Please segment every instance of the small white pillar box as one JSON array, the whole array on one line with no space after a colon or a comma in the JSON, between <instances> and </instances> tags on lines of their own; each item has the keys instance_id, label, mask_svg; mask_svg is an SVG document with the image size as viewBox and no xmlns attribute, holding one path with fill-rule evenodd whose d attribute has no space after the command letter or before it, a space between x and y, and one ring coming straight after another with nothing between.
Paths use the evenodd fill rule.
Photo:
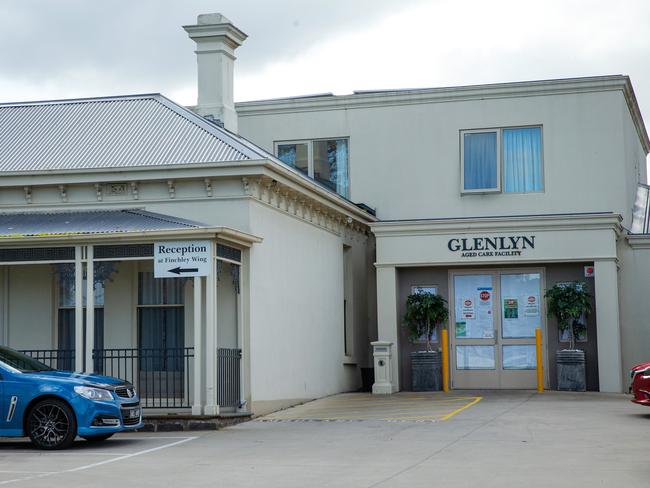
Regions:
<instances>
[{"instance_id":1,"label":"small white pillar box","mask_svg":"<svg viewBox=\"0 0 650 488\"><path fill-rule=\"evenodd\" d=\"M376 341L371 343L373 347L374 365L375 381L372 388L372 394L392 394L392 389L391 356L391 350L392 342L384 341Z\"/></svg>"}]
</instances>

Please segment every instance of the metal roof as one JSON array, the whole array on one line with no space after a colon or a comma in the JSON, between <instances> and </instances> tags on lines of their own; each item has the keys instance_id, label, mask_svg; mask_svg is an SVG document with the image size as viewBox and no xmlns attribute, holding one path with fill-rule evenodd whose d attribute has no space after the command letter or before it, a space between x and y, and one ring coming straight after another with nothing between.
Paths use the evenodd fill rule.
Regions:
<instances>
[{"instance_id":1,"label":"metal roof","mask_svg":"<svg viewBox=\"0 0 650 488\"><path fill-rule=\"evenodd\" d=\"M123 209L118 210L51 212L0 213L0 239L31 237L44 237L97 234L110 234L134 232L183 230L208 228L205 224L162 214L155 213L142 210Z\"/></svg>"},{"instance_id":2,"label":"metal roof","mask_svg":"<svg viewBox=\"0 0 650 488\"><path fill-rule=\"evenodd\" d=\"M0 104L0 172L40 172L45 171L137 167L229 162L266 158L267 154L233 134L158 94L131 96Z\"/></svg>"}]
</instances>

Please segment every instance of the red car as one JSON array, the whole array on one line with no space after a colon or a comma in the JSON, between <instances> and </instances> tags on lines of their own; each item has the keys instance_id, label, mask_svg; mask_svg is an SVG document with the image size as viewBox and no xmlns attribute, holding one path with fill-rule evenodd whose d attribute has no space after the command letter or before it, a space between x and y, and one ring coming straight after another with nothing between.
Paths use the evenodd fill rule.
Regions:
<instances>
[{"instance_id":1,"label":"red car","mask_svg":"<svg viewBox=\"0 0 650 488\"><path fill-rule=\"evenodd\" d=\"M650 406L650 362L644 362L633 367L630 372L632 381L630 389L634 396L632 402L643 405Z\"/></svg>"}]
</instances>

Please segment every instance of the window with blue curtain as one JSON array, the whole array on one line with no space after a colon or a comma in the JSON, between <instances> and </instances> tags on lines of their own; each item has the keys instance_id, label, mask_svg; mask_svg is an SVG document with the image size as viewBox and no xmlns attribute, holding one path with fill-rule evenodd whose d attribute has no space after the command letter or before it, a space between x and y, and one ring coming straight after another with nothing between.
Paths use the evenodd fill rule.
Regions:
<instances>
[{"instance_id":1,"label":"window with blue curtain","mask_svg":"<svg viewBox=\"0 0 650 488\"><path fill-rule=\"evenodd\" d=\"M292 167L293 167L306 174L308 173L308 147L306 143L288 143L286 144L279 144L277 147L277 157L285 163Z\"/></svg>"},{"instance_id":2,"label":"window with blue curtain","mask_svg":"<svg viewBox=\"0 0 650 488\"><path fill-rule=\"evenodd\" d=\"M528 127L502 130L503 176L503 192L538 192L543 190L543 185L541 139L541 127Z\"/></svg>"},{"instance_id":3,"label":"window with blue curtain","mask_svg":"<svg viewBox=\"0 0 650 488\"><path fill-rule=\"evenodd\" d=\"M463 134L463 151L464 157L463 165L464 191L480 190L498 190L497 132L492 131L490 132L475 132Z\"/></svg>"}]
</instances>

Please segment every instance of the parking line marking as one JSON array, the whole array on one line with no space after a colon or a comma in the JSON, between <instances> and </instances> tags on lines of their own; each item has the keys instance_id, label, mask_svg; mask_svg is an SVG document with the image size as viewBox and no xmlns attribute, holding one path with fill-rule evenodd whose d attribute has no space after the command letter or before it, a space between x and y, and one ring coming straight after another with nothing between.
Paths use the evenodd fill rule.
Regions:
<instances>
[{"instance_id":1,"label":"parking line marking","mask_svg":"<svg viewBox=\"0 0 650 488\"><path fill-rule=\"evenodd\" d=\"M61 471L41 473L33 476L8 480L0 481L0 485L4 485L24 481L48 477L53 475L71 473L87 470L100 466L113 463L119 461L128 459L172 447L197 439L197 436L181 438L174 437L181 440L152 448L125 455L119 457L98 462Z\"/></svg>"},{"instance_id":2,"label":"parking line marking","mask_svg":"<svg viewBox=\"0 0 650 488\"><path fill-rule=\"evenodd\" d=\"M468 408L476 404L482 400L482 397L475 397L475 399L471 402L455 410L441 418L442 421L448 420L450 418Z\"/></svg>"},{"instance_id":3,"label":"parking line marking","mask_svg":"<svg viewBox=\"0 0 650 488\"><path fill-rule=\"evenodd\" d=\"M10 470L0 470L0 473L9 474L53 474L57 472L45 471L30 471Z\"/></svg>"},{"instance_id":4,"label":"parking line marking","mask_svg":"<svg viewBox=\"0 0 650 488\"><path fill-rule=\"evenodd\" d=\"M171 443L141 451L136 452L131 454L127 454L120 457L99 462L88 465L70 469L62 472L76 472L85 470L93 468L99 466L123 460L157 451L168 448L185 443L199 438L197 436L184 438L176 442Z\"/></svg>"}]
</instances>

